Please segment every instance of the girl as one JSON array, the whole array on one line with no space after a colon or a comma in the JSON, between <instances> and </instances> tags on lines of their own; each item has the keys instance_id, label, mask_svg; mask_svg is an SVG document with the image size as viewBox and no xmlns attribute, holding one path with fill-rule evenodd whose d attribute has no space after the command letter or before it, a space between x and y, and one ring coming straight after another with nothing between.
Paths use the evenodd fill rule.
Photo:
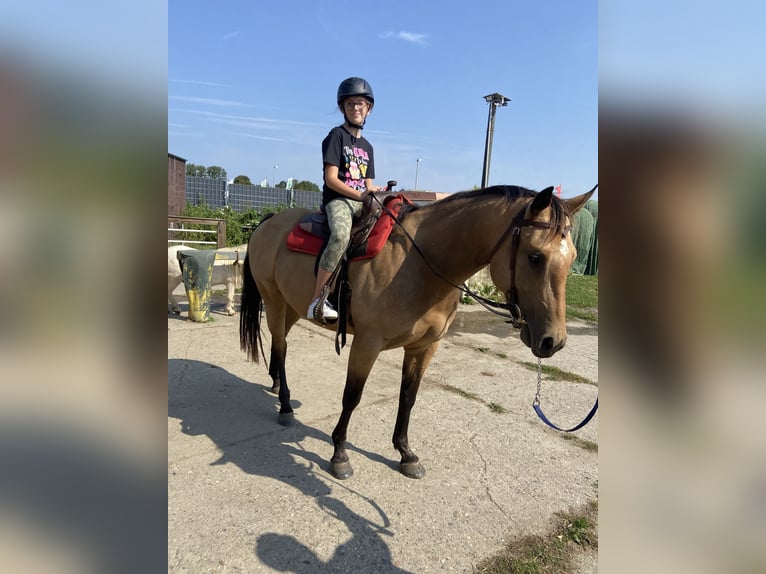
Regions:
<instances>
[{"instance_id":1,"label":"girl","mask_svg":"<svg viewBox=\"0 0 766 574\"><path fill-rule=\"evenodd\" d=\"M323 190L323 203L331 233L328 244L319 261L315 289L307 314L308 318L324 323L338 319L338 313L326 299L322 306L318 305L322 291L341 259L349 242L353 216L362 210L362 201L369 193L383 190L372 183L375 176L373 147L360 133L375 102L371 86L362 78L351 77L340 83L337 93L337 104L344 117L344 123L332 129L322 143L324 185Z\"/></svg>"}]
</instances>

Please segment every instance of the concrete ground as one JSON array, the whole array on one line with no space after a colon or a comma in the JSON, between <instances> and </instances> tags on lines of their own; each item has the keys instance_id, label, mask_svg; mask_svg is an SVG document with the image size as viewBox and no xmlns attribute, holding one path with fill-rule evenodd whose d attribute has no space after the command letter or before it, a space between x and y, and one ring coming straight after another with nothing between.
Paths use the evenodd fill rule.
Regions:
<instances>
[{"instance_id":1,"label":"concrete ground","mask_svg":"<svg viewBox=\"0 0 766 574\"><path fill-rule=\"evenodd\" d=\"M470 572L483 559L496 553L508 540L527 534L543 534L551 530L556 513L577 509L598 496L598 456L543 425L531 408L536 386L536 374L518 362L536 360L508 324L478 306L463 306L426 374L410 421L410 444L427 470L424 479L412 480L398 473L398 453L390 443L397 409L402 350L384 351L375 366L349 426L348 449L355 476L342 482L328 474L332 445L330 436L339 416L348 347L336 356L333 333L301 320L290 333L287 370L297 422L291 429L277 425L278 398L269 392L271 383L264 365L248 362L238 346L238 315L229 318L215 299L209 324L195 323L174 315L168 315L168 570L174 572L380 572L385 573ZM590 410L599 390L592 384L543 380L542 405L548 417L561 426L573 426ZM598 328L584 322L571 322L567 347L543 363L598 381ZM586 574L597 572L596 554L582 555L577 571ZM575 436L598 442L598 415ZM490 410L489 403L500 405L505 412Z\"/></svg>"}]
</instances>

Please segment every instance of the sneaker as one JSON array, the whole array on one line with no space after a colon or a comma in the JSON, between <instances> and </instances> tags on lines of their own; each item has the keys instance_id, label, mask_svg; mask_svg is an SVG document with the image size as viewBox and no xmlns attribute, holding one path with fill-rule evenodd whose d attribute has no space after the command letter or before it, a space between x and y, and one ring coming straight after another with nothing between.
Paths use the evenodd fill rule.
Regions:
<instances>
[{"instance_id":1,"label":"sneaker","mask_svg":"<svg viewBox=\"0 0 766 574\"><path fill-rule=\"evenodd\" d=\"M331 304L326 300L321 310L320 315L321 320L325 321L332 320L337 320L338 316L337 312ZM307 319L315 319L314 315L316 306L319 302L321 298L317 298L312 301L308 309L307 314Z\"/></svg>"}]
</instances>

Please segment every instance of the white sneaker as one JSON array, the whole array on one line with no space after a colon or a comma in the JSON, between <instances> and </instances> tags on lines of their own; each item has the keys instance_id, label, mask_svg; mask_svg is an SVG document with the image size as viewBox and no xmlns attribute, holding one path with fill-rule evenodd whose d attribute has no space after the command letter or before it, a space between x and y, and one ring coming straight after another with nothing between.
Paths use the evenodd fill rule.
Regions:
<instances>
[{"instance_id":1,"label":"white sneaker","mask_svg":"<svg viewBox=\"0 0 766 574\"><path fill-rule=\"evenodd\" d=\"M321 320L325 321L332 320L337 320L338 316L337 312L331 304L326 300L321 310L320 316ZM314 320L315 318L314 314L315 308L321 298L315 298L311 303L308 309L307 314L307 318Z\"/></svg>"}]
</instances>

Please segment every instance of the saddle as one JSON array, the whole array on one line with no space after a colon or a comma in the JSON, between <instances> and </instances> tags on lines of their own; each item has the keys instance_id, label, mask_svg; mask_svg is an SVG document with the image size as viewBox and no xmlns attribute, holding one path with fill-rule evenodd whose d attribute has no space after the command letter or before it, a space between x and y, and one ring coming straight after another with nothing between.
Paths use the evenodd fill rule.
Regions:
<instances>
[{"instance_id":1,"label":"saddle","mask_svg":"<svg viewBox=\"0 0 766 574\"><path fill-rule=\"evenodd\" d=\"M386 192L367 195L363 203L363 208L359 215L354 216L346 257L350 261L371 259L381 251L387 240L395 223L394 219L404 205L413 203L402 194ZM287 237L287 247L291 250L318 256L324 248L330 236L330 232L326 214L322 211L309 214L302 218Z\"/></svg>"},{"instance_id":2,"label":"saddle","mask_svg":"<svg viewBox=\"0 0 766 574\"><path fill-rule=\"evenodd\" d=\"M346 342L347 324L354 324L350 313L351 287L348 275L348 266L350 261L371 259L382 250L404 205L412 205L411 201L402 194L385 191L369 195L365 198L362 211L353 219L349 245L343 258L322 292L319 305L327 298L338 310L338 315L335 348L338 354ZM288 249L316 256L315 270L318 263L320 254L326 245L330 234L326 213L318 212L303 217L288 235L287 242Z\"/></svg>"}]
</instances>

